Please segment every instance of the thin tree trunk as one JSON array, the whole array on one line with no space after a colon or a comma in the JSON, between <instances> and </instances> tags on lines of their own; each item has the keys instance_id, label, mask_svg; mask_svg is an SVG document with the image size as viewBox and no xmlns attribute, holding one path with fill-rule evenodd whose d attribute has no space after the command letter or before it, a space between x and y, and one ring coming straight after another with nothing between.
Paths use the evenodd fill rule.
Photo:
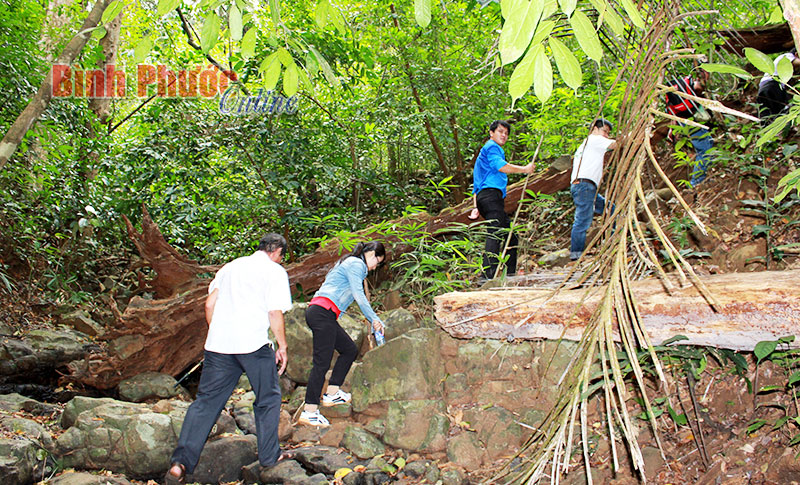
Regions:
<instances>
[{"instance_id":1,"label":"thin tree trunk","mask_svg":"<svg viewBox=\"0 0 800 485\"><path fill-rule=\"evenodd\" d=\"M780 3L783 9L784 17L787 21L791 30L794 41L795 47L800 47L800 5L797 0L780 0Z\"/></svg>"},{"instance_id":2,"label":"thin tree trunk","mask_svg":"<svg viewBox=\"0 0 800 485\"><path fill-rule=\"evenodd\" d=\"M99 42L104 54L104 60L97 63L99 68L103 68L107 66L116 64L122 21L123 11L118 16L105 25L106 30L106 34ZM100 120L102 124L110 123L111 112L110 108L112 99L109 92L103 97L92 97L89 101L89 107Z\"/></svg>"},{"instance_id":3,"label":"thin tree trunk","mask_svg":"<svg viewBox=\"0 0 800 485\"><path fill-rule=\"evenodd\" d=\"M12 125L0 143L0 170L2 170L16 151L23 138L33 124L41 115L48 106L53 94L52 70L46 76L37 93ZM92 33L87 31L97 26L110 0L99 0L95 5L83 23L80 30L65 47L60 56L56 59L56 63L61 64L71 65L85 46Z\"/></svg>"}]
</instances>

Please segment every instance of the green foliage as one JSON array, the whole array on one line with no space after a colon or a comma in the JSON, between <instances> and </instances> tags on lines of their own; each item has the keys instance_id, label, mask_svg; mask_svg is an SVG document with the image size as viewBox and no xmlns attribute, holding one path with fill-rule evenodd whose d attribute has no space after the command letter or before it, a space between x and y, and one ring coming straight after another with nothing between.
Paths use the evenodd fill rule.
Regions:
<instances>
[{"instance_id":1,"label":"green foliage","mask_svg":"<svg viewBox=\"0 0 800 485\"><path fill-rule=\"evenodd\" d=\"M800 349L790 347L795 342L795 336L786 336L773 341L762 341L757 343L754 349L754 354L756 358L756 371L754 404L758 396L770 396L772 400L765 402L758 402L757 408L770 408L782 410L783 415L772 423L762 418L757 418L750 423L746 429L746 434L752 434L770 424L770 431L779 431L790 437L789 446L797 446L800 442L800 411L797 406L800 380ZM769 360L779 369L783 371L786 377L786 384L758 387L759 367L762 362Z\"/></svg>"}]
</instances>

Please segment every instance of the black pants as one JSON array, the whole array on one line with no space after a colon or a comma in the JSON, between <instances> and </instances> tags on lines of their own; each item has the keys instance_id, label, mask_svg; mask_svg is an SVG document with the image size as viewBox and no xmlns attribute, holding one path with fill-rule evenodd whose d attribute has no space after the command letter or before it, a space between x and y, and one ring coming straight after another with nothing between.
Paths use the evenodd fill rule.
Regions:
<instances>
[{"instance_id":1,"label":"black pants","mask_svg":"<svg viewBox=\"0 0 800 485\"><path fill-rule=\"evenodd\" d=\"M313 334L313 363L308 382L305 400L307 404L319 404L326 373L330 366L334 350L339 353L329 381L330 385L340 386L344 380L358 354L358 349L350 337L338 323L334 312L317 305L309 305L305 312L306 322Z\"/></svg>"},{"instance_id":2,"label":"black pants","mask_svg":"<svg viewBox=\"0 0 800 485\"><path fill-rule=\"evenodd\" d=\"M482 189L477 195L476 202L480 215L489 222L488 235L485 245L485 252L483 260L484 277L490 279L494 277L498 264L498 257L502 252L507 236L507 231L510 226L510 220L504 209L504 201L501 190L493 188ZM513 232L506 253L508 257L506 265L508 275L516 274L517 252L518 238Z\"/></svg>"},{"instance_id":3,"label":"black pants","mask_svg":"<svg viewBox=\"0 0 800 485\"><path fill-rule=\"evenodd\" d=\"M780 83L774 80L770 80L760 87L758 92L757 99L759 106L759 115L762 120L762 125L769 124L773 118L781 114L787 109L787 105L792 98L786 91Z\"/></svg>"}]
</instances>

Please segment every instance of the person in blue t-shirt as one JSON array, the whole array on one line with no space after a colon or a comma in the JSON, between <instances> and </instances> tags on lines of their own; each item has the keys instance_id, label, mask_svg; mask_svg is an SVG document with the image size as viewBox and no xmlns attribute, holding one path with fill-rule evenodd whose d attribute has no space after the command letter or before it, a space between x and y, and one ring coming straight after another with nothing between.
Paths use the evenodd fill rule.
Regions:
<instances>
[{"instance_id":1,"label":"person in blue t-shirt","mask_svg":"<svg viewBox=\"0 0 800 485\"><path fill-rule=\"evenodd\" d=\"M506 162L503 148L510 133L510 125L507 121L498 120L491 123L489 131L489 139L481 149L474 166L473 175L473 190L475 207L470 217L477 218L476 211L489 222L488 235L485 245L485 252L483 262L483 278L492 279L497 271L498 256L502 251L507 235L506 229L510 228L510 220L505 211L504 202L508 180L507 174L520 173L532 173L534 169L534 162L524 166L510 164ZM507 275L514 275L516 271L516 247L518 243L516 235L512 235L507 252L508 258L506 263Z\"/></svg>"}]
</instances>

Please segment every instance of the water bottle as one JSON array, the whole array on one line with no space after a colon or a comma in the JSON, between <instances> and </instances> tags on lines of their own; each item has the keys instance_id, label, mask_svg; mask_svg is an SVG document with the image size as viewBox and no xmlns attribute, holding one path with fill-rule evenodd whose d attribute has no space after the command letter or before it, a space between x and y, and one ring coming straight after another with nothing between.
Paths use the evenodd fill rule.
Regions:
<instances>
[{"instance_id":1,"label":"water bottle","mask_svg":"<svg viewBox=\"0 0 800 485\"><path fill-rule=\"evenodd\" d=\"M377 346L382 346L385 342L385 338L383 333L376 330L373 331L374 335Z\"/></svg>"}]
</instances>

